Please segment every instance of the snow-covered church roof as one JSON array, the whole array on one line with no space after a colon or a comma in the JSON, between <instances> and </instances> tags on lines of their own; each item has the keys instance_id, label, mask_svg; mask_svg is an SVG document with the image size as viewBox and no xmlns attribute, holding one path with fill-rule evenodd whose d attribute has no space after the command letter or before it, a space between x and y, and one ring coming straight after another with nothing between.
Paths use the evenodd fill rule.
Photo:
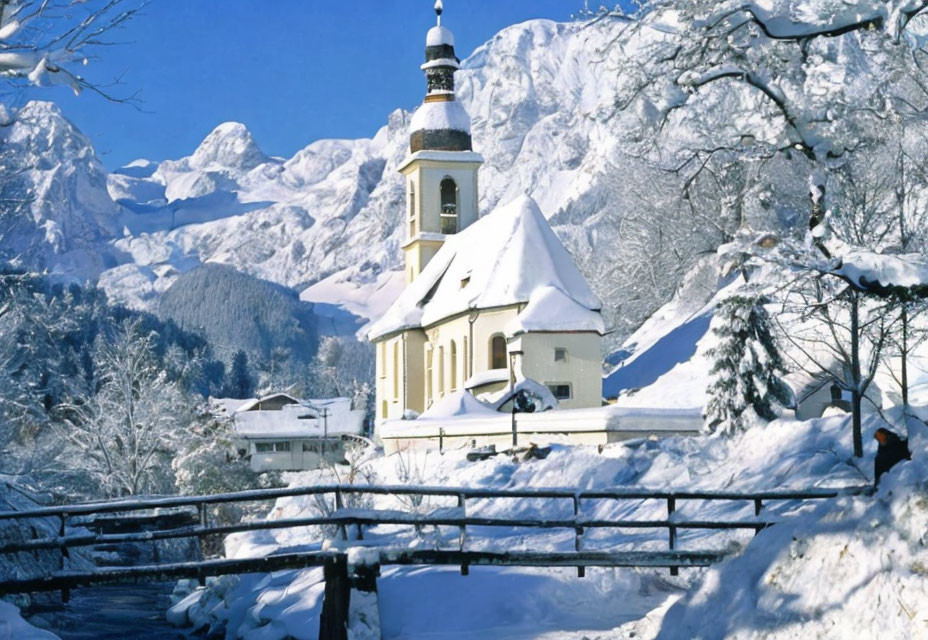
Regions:
<instances>
[{"instance_id":1,"label":"snow-covered church roof","mask_svg":"<svg viewBox=\"0 0 928 640\"><path fill-rule=\"evenodd\" d=\"M505 330L511 335L532 331L589 331L604 332L600 301L593 293L569 254L552 230L534 200L522 196L488 214L458 234L447 236L444 245L380 320L372 326L368 338L375 340L403 330L429 326L456 315L473 310L508 306L522 303L526 305L519 315Z\"/></svg>"}]
</instances>

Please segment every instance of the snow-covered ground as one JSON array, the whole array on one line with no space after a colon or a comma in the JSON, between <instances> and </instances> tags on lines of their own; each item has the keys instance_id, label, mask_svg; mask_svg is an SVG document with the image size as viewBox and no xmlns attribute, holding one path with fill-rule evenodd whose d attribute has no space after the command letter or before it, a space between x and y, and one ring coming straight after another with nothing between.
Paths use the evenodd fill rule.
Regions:
<instances>
[{"instance_id":1,"label":"snow-covered ground","mask_svg":"<svg viewBox=\"0 0 928 640\"><path fill-rule=\"evenodd\" d=\"M352 613L355 637L373 637L376 618L385 638L645 638L670 633L663 614L685 621L689 606L703 606L703 594L736 562L750 562L757 548L764 563L772 552L763 542L806 527L813 536L815 519L830 508L792 502L765 504L766 515L787 522L753 539L751 532L680 531L679 549L747 549L742 557L711 570L683 570L676 579L659 570L589 570L582 580L573 570L473 568L465 578L456 569L385 568L379 582L379 599L363 601ZM851 455L850 428L846 415L805 422L783 420L757 426L732 439L708 436L633 441L604 447L555 447L547 459L521 462L502 456L480 462L467 462L462 451L445 453L408 452L371 458L359 466L360 482L401 483L504 488L541 487L629 487L745 490L858 486L872 482L873 432L881 423L873 416L865 424L866 459L857 462ZM322 594L320 569L218 580L206 591L195 591L170 614L176 622L226 626L228 638L315 638ZM240 557L288 550L321 548L327 532L314 528L230 535L226 542L227 555ZM468 530L469 549L567 550L573 547L573 531ZM572 505L553 506L542 499L469 500L468 515L568 516ZM666 549L666 531L586 532L585 549ZM454 545L458 530L416 532L402 527L381 527L365 533L365 543L410 546ZM582 513L600 518L660 518L666 515L664 502L596 500L582 505ZM690 501L677 505L680 515L733 520L753 516L752 504ZM279 499L268 518L284 518L321 512L319 504L311 496ZM435 497L417 505L384 495L355 506L426 512L450 505ZM327 471L292 474L291 484L307 485L334 480ZM872 504L873 498L845 498L835 505ZM790 558L790 546L781 546L776 557Z\"/></svg>"}]
</instances>

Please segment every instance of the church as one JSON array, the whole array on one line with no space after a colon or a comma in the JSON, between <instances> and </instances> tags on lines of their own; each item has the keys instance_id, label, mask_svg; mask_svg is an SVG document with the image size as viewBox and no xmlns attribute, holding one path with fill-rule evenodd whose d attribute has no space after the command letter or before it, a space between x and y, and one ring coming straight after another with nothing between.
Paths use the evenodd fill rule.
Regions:
<instances>
[{"instance_id":1,"label":"church","mask_svg":"<svg viewBox=\"0 0 928 640\"><path fill-rule=\"evenodd\" d=\"M450 394L463 391L478 395L502 391L519 380L530 379L548 387L562 409L598 407L602 404L602 369L601 342L604 329L600 303L533 199L523 196L481 217L478 211L478 173L484 158L473 150L469 115L455 97L454 73L459 67L451 31L442 25L442 0L436 2L437 24L426 35L426 62L421 67L427 78L427 93L410 124L410 153L400 167L406 186L405 289L383 317L372 326L368 336L376 350L376 418L378 423L425 411Z\"/></svg>"}]
</instances>

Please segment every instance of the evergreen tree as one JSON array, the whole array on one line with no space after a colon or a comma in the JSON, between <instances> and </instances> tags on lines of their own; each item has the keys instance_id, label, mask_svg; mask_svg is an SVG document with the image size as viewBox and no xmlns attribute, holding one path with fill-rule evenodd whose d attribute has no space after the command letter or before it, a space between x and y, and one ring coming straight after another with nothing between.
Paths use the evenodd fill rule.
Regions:
<instances>
[{"instance_id":1,"label":"evergreen tree","mask_svg":"<svg viewBox=\"0 0 928 640\"><path fill-rule=\"evenodd\" d=\"M765 420L774 419L773 403L788 404L791 398L791 391L779 376L785 372L783 361L778 351L769 326L769 317L764 307L765 299L736 294L719 303L712 331L718 337L718 344L707 351L707 356L714 361L707 391L708 400L705 413L706 424L709 431L730 435L747 427L746 412L752 409L755 415Z\"/></svg>"},{"instance_id":2,"label":"evergreen tree","mask_svg":"<svg viewBox=\"0 0 928 640\"><path fill-rule=\"evenodd\" d=\"M247 354L243 350L239 350L235 354L233 358L231 369L228 376L225 395L232 398L245 399L253 396L255 389L255 383L249 370Z\"/></svg>"}]
</instances>

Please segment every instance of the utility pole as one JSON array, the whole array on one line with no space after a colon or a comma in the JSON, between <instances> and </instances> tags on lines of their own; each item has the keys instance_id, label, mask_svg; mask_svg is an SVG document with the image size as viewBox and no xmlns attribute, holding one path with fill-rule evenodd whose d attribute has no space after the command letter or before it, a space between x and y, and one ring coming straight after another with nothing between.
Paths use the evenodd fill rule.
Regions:
<instances>
[{"instance_id":1,"label":"utility pole","mask_svg":"<svg viewBox=\"0 0 928 640\"><path fill-rule=\"evenodd\" d=\"M327 420L329 413L328 407L322 407L321 411L323 419L324 433L322 444L321 452L324 459L326 450L326 446L328 435Z\"/></svg>"}]
</instances>

